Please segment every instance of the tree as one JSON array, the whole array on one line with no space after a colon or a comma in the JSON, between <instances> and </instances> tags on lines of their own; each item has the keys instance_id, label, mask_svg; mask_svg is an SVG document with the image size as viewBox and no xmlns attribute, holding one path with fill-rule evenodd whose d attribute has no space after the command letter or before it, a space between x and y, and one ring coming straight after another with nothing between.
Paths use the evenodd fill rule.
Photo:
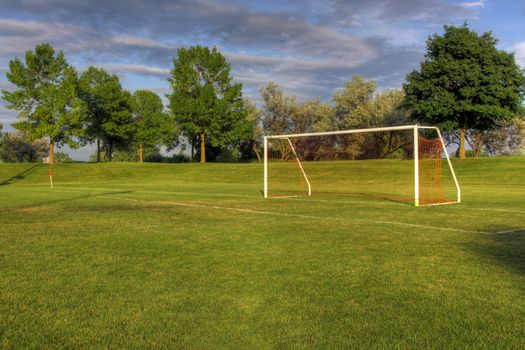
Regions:
<instances>
[{"instance_id":1,"label":"tree","mask_svg":"<svg viewBox=\"0 0 525 350\"><path fill-rule=\"evenodd\" d=\"M177 50L177 57L173 61L174 67L171 71L171 76L168 80L171 85L173 92L169 97L170 101L170 108L177 123L186 138L193 144L193 140L198 136L201 148L200 159L201 163L206 163L206 143L214 147L223 147L239 141L243 138L246 130L243 126L246 113L244 109L242 95L242 84L233 82L230 73L231 68L224 57L216 48L210 49L206 47L195 46L188 49L184 48Z\"/></svg>"},{"instance_id":2,"label":"tree","mask_svg":"<svg viewBox=\"0 0 525 350\"><path fill-rule=\"evenodd\" d=\"M246 111L246 121L245 125L246 129L245 136L246 134L246 139L241 145L241 151L244 159L249 159L253 158L253 153L257 158L258 162L261 162L261 155L259 149L261 145L263 137L262 122L262 112L257 107L247 96L244 100L244 107Z\"/></svg>"},{"instance_id":3,"label":"tree","mask_svg":"<svg viewBox=\"0 0 525 350\"><path fill-rule=\"evenodd\" d=\"M40 139L28 140L27 134L23 132L17 131L18 132L7 133L2 136L0 147L0 160L7 162L41 162L43 158L47 157L49 144L46 139Z\"/></svg>"},{"instance_id":4,"label":"tree","mask_svg":"<svg viewBox=\"0 0 525 350\"><path fill-rule=\"evenodd\" d=\"M354 75L351 80L346 82L344 89L336 92L333 97L333 101L335 102L335 112L334 117L335 119L332 123L335 128L340 129L351 129L369 126L369 121L362 118L367 115L364 110L373 98L377 87L376 83L370 80L366 81L362 76Z\"/></svg>"},{"instance_id":5,"label":"tree","mask_svg":"<svg viewBox=\"0 0 525 350\"><path fill-rule=\"evenodd\" d=\"M68 153L63 152L57 152L55 155L56 162L59 163L70 163L75 161L67 154Z\"/></svg>"},{"instance_id":6,"label":"tree","mask_svg":"<svg viewBox=\"0 0 525 350\"><path fill-rule=\"evenodd\" d=\"M513 120L506 122L498 128L484 132L484 148L485 152L491 155L504 155L525 154L525 119L521 118L514 118Z\"/></svg>"},{"instance_id":7,"label":"tree","mask_svg":"<svg viewBox=\"0 0 525 350\"><path fill-rule=\"evenodd\" d=\"M133 95L133 119L135 126L135 141L139 146L139 161L143 162L143 147L152 149L156 149L160 143L164 140L173 138L173 132L170 132L170 121L167 114L164 110L163 104L161 99L158 95L151 91L145 90L137 90Z\"/></svg>"},{"instance_id":8,"label":"tree","mask_svg":"<svg viewBox=\"0 0 525 350\"><path fill-rule=\"evenodd\" d=\"M102 146L107 160L111 161L114 150L124 149L129 148L133 138L135 130L135 126L133 122L132 107L132 98L131 94L123 89L117 76L108 74L105 70L98 68L90 67L80 76L79 95L86 105L86 111L84 119L86 134L85 140L89 142L97 141L97 161L100 161L100 141L104 142Z\"/></svg>"},{"instance_id":9,"label":"tree","mask_svg":"<svg viewBox=\"0 0 525 350\"><path fill-rule=\"evenodd\" d=\"M262 122L263 130L266 135L274 135L290 133L294 130L293 119L293 115L297 112L298 104L294 95L286 95L282 89L276 84L270 81L265 88L260 89L261 98L263 103L262 115Z\"/></svg>"},{"instance_id":10,"label":"tree","mask_svg":"<svg viewBox=\"0 0 525 350\"><path fill-rule=\"evenodd\" d=\"M49 138L50 163L53 163L54 146L66 144L72 147L78 146L74 136L81 136L83 131L81 126L82 104L77 97L77 74L73 67L69 66L62 52L56 53L52 46L48 44L41 44L36 46L34 51L28 50L25 56L25 64L18 57L9 62L9 71L6 75L8 80L17 88L11 92L2 89L3 99L8 103L7 108L19 111L18 118L23 121L12 124L15 128L26 133L28 138L33 140L45 137Z\"/></svg>"},{"instance_id":11,"label":"tree","mask_svg":"<svg viewBox=\"0 0 525 350\"><path fill-rule=\"evenodd\" d=\"M514 119L500 123L492 129L483 131L469 130L465 133L465 140L472 150L473 157L477 157L482 154L491 155L510 155L523 153L525 150L525 120L519 117L514 118ZM455 144L459 145L459 134L455 132L449 132L445 134L445 139L448 144Z\"/></svg>"},{"instance_id":12,"label":"tree","mask_svg":"<svg viewBox=\"0 0 525 350\"><path fill-rule=\"evenodd\" d=\"M406 96L405 105L411 109L412 116L417 121L439 125L449 130L460 130L460 144L459 153L461 159L465 158L465 135L468 130L481 131L493 129L501 122L508 121L521 112L523 108L522 104L525 93L525 77L515 61L514 54L496 49L497 41L490 32L479 35L469 29L466 23L461 27L445 26L443 35L434 34L427 41L427 52L419 70L409 73L403 86Z\"/></svg>"}]
</instances>

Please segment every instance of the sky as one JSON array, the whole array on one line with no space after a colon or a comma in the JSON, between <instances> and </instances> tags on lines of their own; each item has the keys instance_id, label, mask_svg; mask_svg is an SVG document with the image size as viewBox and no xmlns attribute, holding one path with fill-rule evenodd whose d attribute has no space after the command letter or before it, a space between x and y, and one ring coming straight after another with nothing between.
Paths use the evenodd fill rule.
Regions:
<instances>
[{"instance_id":1,"label":"sky","mask_svg":"<svg viewBox=\"0 0 525 350\"><path fill-rule=\"evenodd\" d=\"M0 89L13 90L5 75L10 61L15 57L23 58L26 51L34 49L37 44L47 42L64 52L67 60L81 72L91 65L103 68L119 76L124 87L130 90L149 89L164 97L169 91L168 77L178 48L195 45L216 46L231 64L233 79L243 84L243 93L257 102L259 98L259 89L271 81L281 86L287 93L296 95L299 100L317 98L328 102L335 91L356 73L375 81L381 90L400 88L407 73L417 68L425 53L425 42L430 35L443 32L443 25L462 25L466 20L470 28L480 33L491 31L499 41L498 48L515 53L518 63L525 68L525 2L506 0L453 1L449 0L268 0L264 1L246 0L122 0L0 0ZM0 97L0 121L6 130L12 130L10 124L16 120L17 111L8 110ZM85 161L94 148L85 147L76 151L66 150L76 159Z\"/></svg>"}]
</instances>

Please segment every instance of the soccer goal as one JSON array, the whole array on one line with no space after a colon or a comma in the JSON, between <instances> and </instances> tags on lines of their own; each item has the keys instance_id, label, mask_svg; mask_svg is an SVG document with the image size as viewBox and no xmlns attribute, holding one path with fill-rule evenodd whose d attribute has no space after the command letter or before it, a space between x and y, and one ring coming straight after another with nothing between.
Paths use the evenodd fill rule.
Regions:
<instances>
[{"instance_id":1,"label":"soccer goal","mask_svg":"<svg viewBox=\"0 0 525 350\"><path fill-rule=\"evenodd\" d=\"M361 199L384 200L412 203L416 206L436 205L458 203L461 199L460 188L440 131L437 127L408 125L400 126L311 133L264 136L264 198L277 198L309 196L336 198L351 196Z\"/></svg>"}]
</instances>

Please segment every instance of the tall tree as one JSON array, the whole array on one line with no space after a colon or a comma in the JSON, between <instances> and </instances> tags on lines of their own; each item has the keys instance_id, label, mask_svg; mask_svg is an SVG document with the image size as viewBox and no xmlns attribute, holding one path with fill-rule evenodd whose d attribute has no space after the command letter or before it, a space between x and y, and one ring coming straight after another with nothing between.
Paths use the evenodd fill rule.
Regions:
<instances>
[{"instance_id":1,"label":"tall tree","mask_svg":"<svg viewBox=\"0 0 525 350\"><path fill-rule=\"evenodd\" d=\"M459 152L461 160L465 158L465 134L469 128L475 131L491 130L501 122L511 119L524 109L522 105L525 92L525 79L523 73L515 61L514 54L496 49L497 41L490 32L480 35L469 29L466 23L461 27L445 26L443 35L435 34L427 40L427 52L419 70L409 73L403 86L406 96L406 105L411 109L413 118L422 122L441 125L450 130L460 130L460 145Z\"/></svg>"},{"instance_id":2,"label":"tall tree","mask_svg":"<svg viewBox=\"0 0 525 350\"><path fill-rule=\"evenodd\" d=\"M79 146L74 136L81 136L83 132L81 122L82 104L77 97L77 86L78 82L76 70L68 64L62 52L56 53L51 44L41 44L36 46L34 51L28 50L25 56L25 64L18 57L9 62L9 71L6 75L8 80L17 87L13 92L2 90L2 97L8 103L7 108L19 111L18 117L22 121L12 124L15 128L25 133L29 139L33 140L45 137L49 138L50 163L53 163L54 146L66 144L72 147Z\"/></svg>"},{"instance_id":3,"label":"tall tree","mask_svg":"<svg viewBox=\"0 0 525 350\"><path fill-rule=\"evenodd\" d=\"M143 148L156 148L167 138L173 139L172 131L170 132L168 115L164 111L164 107L161 98L154 92L146 90L137 90L133 95L133 119L136 131L134 139L139 148L139 161L143 162Z\"/></svg>"},{"instance_id":4,"label":"tall tree","mask_svg":"<svg viewBox=\"0 0 525 350\"><path fill-rule=\"evenodd\" d=\"M133 123L132 106L132 98L131 94L123 89L117 76L108 74L105 70L98 68L90 67L80 76L79 95L88 108L84 119L86 130L86 140L90 142L97 140L97 161L100 161L100 141L103 142L102 149L104 150L107 160L111 161L114 150L129 148L132 141L136 127Z\"/></svg>"},{"instance_id":5,"label":"tall tree","mask_svg":"<svg viewBox=\"0 0 525 350\"><path fill-rule=\"evenodd\" d=\"M374 97L377 87L376 83L371 80L365 80L361 75L354 75L351 80L346 82L344 89L337 91L332 98L335 103L335 111L334 115L335 119L332 123L338 129L344 129L363 128L369 126L369 120L366 119L366 109Z\"/></svg>"},{"instance_id":6,"label":"tall tree","mask_svg":"<svg viewBox=\"0 0 525 350\"><path fill-rule=\"evenodd\" d=\"M242 95L242 84L233 82L230 73L231 68L224 57L216 48L210 49L206 47L195 46L188 49L184 48L178 50L177 57L173 61L174 66L169 79L173 92L169 97L170 101L170 108L182 132L190 142L198 135L201 148L201 164L206 162L206 146L207 142L214 147L222 147L236 142L243 138L245 118Z\"/></svg>"},{"instance_id":7,"label":"tall tree","mask_svg":"<svg viewBox=\"0 0 525 350\"><path fill-rule=\"evenodd\" d=\"M258 162L261 162L261 155L259 149L261 145L263 137L262 122L262 112L247 96L244 100L244 105L246 112L246 121L245 125L246 129L246 138L245 142L241 146L241 151L246 159L253 158L253 153L257 158Z\"/></svg>"},{"instance_id":8,"label":"tall tree","mask_svg":"<svg viewBox=\"0 0 525 350\"><path fill-rule=\"evenodd\" d=\"M262 120L263 130L266 135L274 135L290 133L294 130L293 119L298 107L298 104L294 95L286 95L285 93L277 84L270 82L265 87L260 89L260 92L263 104L262 112L263 114Z\"/></svg>"}]
</instances>

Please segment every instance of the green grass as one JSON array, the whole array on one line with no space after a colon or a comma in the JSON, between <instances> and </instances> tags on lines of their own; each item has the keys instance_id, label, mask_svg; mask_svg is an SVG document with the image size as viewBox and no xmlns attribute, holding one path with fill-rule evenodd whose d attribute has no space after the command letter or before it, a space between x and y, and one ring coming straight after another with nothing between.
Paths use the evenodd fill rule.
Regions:
<instances>
[{"instance_id":1,"label":"green grass","mask_svg":"<svg viewBox=\"0 0 525 350\"><path fill-rule=\"evenodd\" d=\"M484 349L525 348L525 157L472 159L454 163L462 186L464 202L458 205L419 208L394 202L329 196L262 200L262 167L257 164L186 164L174 165L140 164L63 164L55 170L55 189L49 189L46 165L0 164L0 348L94 348L193 348L387 348Z\"/></svg>"}]
</instances>

